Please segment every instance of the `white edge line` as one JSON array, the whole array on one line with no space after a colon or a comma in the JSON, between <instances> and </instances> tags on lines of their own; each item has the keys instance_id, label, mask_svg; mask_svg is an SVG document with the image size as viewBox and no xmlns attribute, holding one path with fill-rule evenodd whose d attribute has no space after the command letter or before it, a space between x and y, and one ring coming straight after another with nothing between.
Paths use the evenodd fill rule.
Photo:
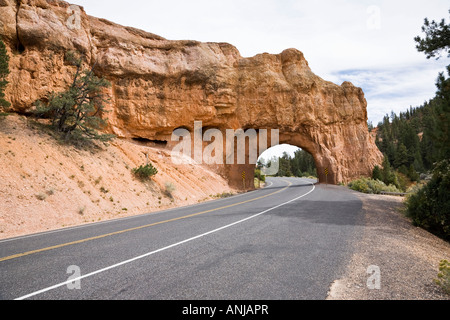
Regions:
<instances>
[{"instance_id":1,"label":"white edge line","mask_svg":"<svg viewBox=\"0 0 450 320\"><path fill-rule=\"evenodd\" d=\"M58 288L81 280L107 271L130 263L150 256L169 249L173 248L198 239L221 231L250 220L291 203L305 197L315 191L315 185L311 183L313 189L307 193L301 196L266 210L260 213L214 230L202 234L168 246L145 254L110 266L93 272L80 277L63 282L47 288L43 289L15 299L13 300L25 300L34 296L53 290Z\"/></svg>"}]
</instances>

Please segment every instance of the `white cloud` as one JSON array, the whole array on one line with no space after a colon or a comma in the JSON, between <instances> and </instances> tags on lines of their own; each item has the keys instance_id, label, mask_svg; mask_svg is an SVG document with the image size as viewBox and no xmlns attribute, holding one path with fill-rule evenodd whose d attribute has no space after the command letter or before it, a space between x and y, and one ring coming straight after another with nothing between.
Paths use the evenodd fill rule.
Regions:
<instances>
[{"instance_id":1,"label":"white cloud","mask_svg":"<svg viewBox=\"0 0 450 320\"><path fill-rule=\"evenodd\" d=\"M385 66L380 66L380 68L342 70L333 74L333 78L339 83L345 80L350 81L357 86L363 88L368 104L368 108L369 118L375 125L382 120L383 116L393 111L397 113L404 111L411 106L416 107L421 105L426 101L433 97L436 90L435 83L439 73L443 71L445 67L445 62L438 62L429 60L418 64L409 65Z\"/></svg>"}]
</instances>

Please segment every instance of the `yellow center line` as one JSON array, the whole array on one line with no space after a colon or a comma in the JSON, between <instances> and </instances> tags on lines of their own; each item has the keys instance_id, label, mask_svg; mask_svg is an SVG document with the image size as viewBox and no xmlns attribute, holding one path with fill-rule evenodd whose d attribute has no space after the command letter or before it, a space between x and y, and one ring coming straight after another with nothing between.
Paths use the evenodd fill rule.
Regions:
<instances>
[{"instance_id":1,"label":"yellow center line","mask_svg":"<svg viewBox=\"0 0 450 320\"><path fill-rule=\"evenodd\" d=\"M57 245L40 249L17 254L2 258L0 258L0 262L11 260L30 255L48 251L65 247L80 244L91 241L113 236L118 235L151 227L159 225L186 219L225 209L249 203L269 197L282 192L288 189L293 183L286 181L289 185L283 189L282 189L270 194L253 199L230 205L193 214L177 218L167 220L146 225L142 226L119 231L97 236Z\"/></svg>"}]
</instances>

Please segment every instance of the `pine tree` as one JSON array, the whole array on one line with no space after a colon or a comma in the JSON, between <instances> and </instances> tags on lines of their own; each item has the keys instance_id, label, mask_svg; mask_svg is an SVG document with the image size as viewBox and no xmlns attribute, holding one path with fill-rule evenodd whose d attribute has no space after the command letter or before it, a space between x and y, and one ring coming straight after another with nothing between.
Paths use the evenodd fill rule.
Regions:
<instances>
[{"instance_id":1,"label":"pine tree","mask_svg":"<svg viewBox=\"0 0 450 320\"><path fill-rule=\"evenodd\" d=\"M417 43L416 47L419 52L423 52L427 55L427 59L435 58L439 59L441 56L441 51L447 51L448 58L450 55L450 25L446 23L445 19L442 19L439 23L434 20L430 22L428 18L426 18L422 30L425 34L425 39L418 36L414 39Z\"/></svg>"},{"instance_id":2,"label":"pine tree","mask_svg":"<svg viewBox=\"0 0 450 320\"><path fill-rule=\"evenodd\" d=\"M101 134L97 131L106 125L106 121L101 116L105 112L104 107L106 100L102 90L110 86L109 82L104 79L96 77L94 73L94 68L87 70L82 70L83 64L83 60L74 53L71 52L66 55L66 60L76 68L76 72L71 86L64 92L51 94L47 105L40 101L36 102L36 114L42 116L46 116L51 118L53 127L59 132L63 134L66 140L72 138L76 140L84 138L105 141L111 140L115 136L107 134Z\"/></svg>"},{"instance_id":3,"label":"pine tree","mask_svg":"<svg viewBox=\"0 0 450 320\"><path fill-rule=\"evenodd\" d=\"M382 177L382 181L387 185L393 185L399 187L399 184L397 176L395 172L392 168L388 158L385 154L384 158L382 166L383 166L382 170L381 171Z\"/></svg>"},{"instance_id":4,"label":"pine tree","mask_svg":"<svg viewBox=\"0 0 450 320\"><path fill-rule=\"evenodd\" d=\"M279 169L278 176L283 177L289 177L293 176L291 169L291 158L287 152L284 152L282 157L280 158L279 159Z\"/></svg>"},{"instance_id":5,"label":"pine tree","mask_svg":"<svg viewBox=\"0 0 450 320\"><path fill-rule=\"evenodd\" d=\"M438 150L438 160L446 159L450 159L450 144L449 137L450 133L449 128L450 124L450 78L446 78L444 73L441 73L436 84L438 90L434 102L437 115L436 121L436 125L430 128L432 137ZM443 19L439 23L434 20L430 22L426 17L422 30L425 34L425 38L417 37L415 39L418 51L426 54L428 59L433 58L439 59L443 50L450 59L450 25ZM450 77L450 66L447 66L447 72Z\"/></svg>"},{"instance_id":6,"label":"pine tree","mask_svg":"<svg viewBox=\"0 0 450 320\"><path fill-rule=\"evenodd\" d=\"M408 164L408 150L404 144L402 142L398 147L396 152L395 157L394 165L397 169L403 166L405 166L405 168Z\"/></svg>"},{"instance_id":7,"label":"pine tree","mask_svg":"<svg viewBox=\"0 0 450 320\"><path fill-rule=\"evenodd\" d=\"M383 174L382 169L378 166L376 166L373 171L372 178L372 179L376 180L383 181Z\"/></svg>"},{"instance_id":8,"label":"pine tree","mask_svg":"<svg viewBox=\"0 0 450 320\"><path fill-rule=\"evenodd\" d=\"M411 165L408 170L407 174L408 178L412 181L418 182L420 180L420 176L419 175L415 169L413 165Z\"/></svg>"},{"instance_id":9,"label":"pine tree","mask_svg":"<svg viewBox=\"0 0 450 320\"><path fill-rule=\"evenodd\" d=\"M450 78L445 77L444 73L439 74L437 85L438 90L436 100L437 123L434 129L433 137L437 145L439 151L438 154L439 160L444 159L450 159ZM448 75L450 76L450 65L447 68Z\"/></svg>"},{"instance_id":10,"label":"pine tree","mask_svg":"<svg viewBox=\"0 0 450 320\"><path fill-rule=\"evenodd\" d=\"M10 107L10 103L4 99L5 97L4 90L5 92L6 87L8 84L7 78L10 72L9 69L9 57L6 50L6 47L3 41L0 38L0 108L6 108Z\"/></svg>"}]
</instances>

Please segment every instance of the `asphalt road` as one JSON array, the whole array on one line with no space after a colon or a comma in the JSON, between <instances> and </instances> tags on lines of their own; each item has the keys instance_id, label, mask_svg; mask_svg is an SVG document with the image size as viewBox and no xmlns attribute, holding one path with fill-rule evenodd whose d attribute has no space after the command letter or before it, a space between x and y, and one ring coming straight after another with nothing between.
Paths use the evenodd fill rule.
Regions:
<instances>
[{"instance_id":1,"label":"asphalt road","mask_svg":"<svg viewBox=\"0 0 450 320\"><path fill-rule=\"evenodd\" d=\"M355 195L342 189L313 184L310 180L289 178L268 179L269 186L264 189L225 199L167 211L18 238L0 241L0 300L9 300L243 300L324 300L333 281L340 278L351 256L362 216L362 203Z\"/></svg>"}]
</instances>

